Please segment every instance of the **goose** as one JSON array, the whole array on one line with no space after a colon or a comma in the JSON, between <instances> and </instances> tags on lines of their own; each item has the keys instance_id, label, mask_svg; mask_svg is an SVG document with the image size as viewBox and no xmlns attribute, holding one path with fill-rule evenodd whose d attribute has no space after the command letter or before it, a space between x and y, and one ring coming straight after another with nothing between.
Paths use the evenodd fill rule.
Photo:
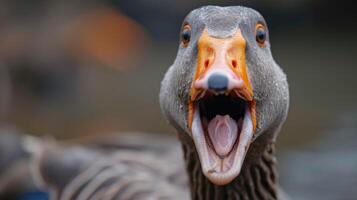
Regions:
<instances>
[{"instance_id":1,"label":"goose","mask_svg":"<svg viewBox=\"0 0 357 200\"><path fill-rule=\"evenodd\" d=\"M276 139L287 116L289 103L289 91L286 75L272 57L267 24L261 14L250 8L239 6L225 7L205 6L189 12L182 25L180 41L176 59L168 69L162 81L159 97L161 108L166 119L176 130L180 144L173 141L166 141L161 137L149 137L139 136L134 142L127 144L124 139L118 139L120 144L115 144L115 138L109 138L110 143L95 145L81 145L74 147L68 147L49 142L36 142L27 140L26 145L34 153L33 166L34 182L50 191L52 199L209 199L284 199L288 197L279 189L275 152Z\"/></svg>"},{"instance_id":2,"label":"goose","mask_svg":"<svg viewBox=\"0 0 357 200\"><path fill-rule=\"evenodd\" d=\"M286 75L274 60L270 48L269 35L267 25L262 15L253 9L239 6L227 7L207 6L195 10L188 14L183 23L181 31L181 40L177 56L172 66L168 69L162 82L160 97L160 102L164 115L172 126L176 128L183 148L185 162L188 174L192 199L280 199L276 167L275 148L276 139L283 123L287 117L289 102L289 91Z\"/></svg>"}]
</instances>

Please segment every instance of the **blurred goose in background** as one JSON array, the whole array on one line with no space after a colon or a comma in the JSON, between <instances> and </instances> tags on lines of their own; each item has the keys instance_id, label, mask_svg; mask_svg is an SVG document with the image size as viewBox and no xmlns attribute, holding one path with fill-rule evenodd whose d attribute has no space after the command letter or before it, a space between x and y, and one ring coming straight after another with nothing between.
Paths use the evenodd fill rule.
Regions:
<instances>
[{"instance_id":1,"label":"blurred goose in background","mask_svg":"<svg viewBox=\"0 0 357 200\"><path fill-rule=\"evenodd\" d=\"M275 152L275 140L287 115L289 100L288 86L285 74L275 62L271 53L267 25L263 17L255 10L241 6L228 7L206 6L193 11L185 18L181 31L181 39L177 57L163 79L160 94L160 102L164 115L177 132L182 148L192 199L286 199L278 186ZM76 147L68 147L51 142L28 139L24 142L26 150L34 154L32 171L35 181L40 187L50 192L50 196L55 199L186 199L189 194L186 188L185 175L178 144L173 141L165 140L161 137L139 136L131 146L125 138L119 139L109 138L109 145L84 145Z\"/></svg>"}]
</instances>

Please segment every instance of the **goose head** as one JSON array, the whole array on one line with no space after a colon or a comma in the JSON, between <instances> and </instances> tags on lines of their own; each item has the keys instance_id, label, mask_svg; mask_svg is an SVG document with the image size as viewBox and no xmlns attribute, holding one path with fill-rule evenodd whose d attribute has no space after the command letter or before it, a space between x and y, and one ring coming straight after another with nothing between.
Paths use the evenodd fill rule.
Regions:
<instances>
[{"instance_id":1,"label":"goose head","mask_svg":"<svg viewBox=\"0 0 357 200\"><path fill-rule=\"evenodd\" d=\"M254 148L264 145L264 142L256 145L251 145L261 138L271 141L275 140L277 133L287 114L289 99L288 84L284 73L274 60L271 53L269 35L267 24L261 14L252 9L240 6L228 7L207 6L191 11L187 16L182 25L180 42L176 59L166 73L161 85L160 98L160 103L164 114L170 123L178 130L181 141L189 144L197 151L203 174L213 183L217 185L224 185L229 183L239 175L247 158L246 153Z\"/></svg>"}]
</instances>

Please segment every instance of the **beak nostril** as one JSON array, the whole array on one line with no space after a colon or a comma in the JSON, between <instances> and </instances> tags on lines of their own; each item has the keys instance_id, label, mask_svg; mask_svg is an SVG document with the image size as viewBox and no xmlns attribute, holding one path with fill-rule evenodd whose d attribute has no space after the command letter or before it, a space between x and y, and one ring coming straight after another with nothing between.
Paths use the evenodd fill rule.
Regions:
<instances>
[{"instance_id":1,"label":"beak nostril","mask_svg":"<svg viewBox=\"0 0 357 200\"><path fill-rule=\"evenodd\" d=\"M208 68L209 64L209 60L207 60L209 59L205 60L204 64L205 68Z\"/></svg>"},{"instance_id":2,"label":"beak nostril","mask_svg":"<svg viewBox=\"0 0 357 200\"><path fill-rule=\"evenodd\" d=\"M233 68L237 68L237 61L236 60L232 60L232 64Z\"/></svg>"}]
</instances>

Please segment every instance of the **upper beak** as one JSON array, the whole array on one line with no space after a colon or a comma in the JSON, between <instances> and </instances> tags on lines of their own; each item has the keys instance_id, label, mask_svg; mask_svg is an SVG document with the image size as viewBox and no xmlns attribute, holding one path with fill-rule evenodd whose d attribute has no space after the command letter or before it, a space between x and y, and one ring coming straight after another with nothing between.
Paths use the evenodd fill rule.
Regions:
<instances>
[{"instance_id":1,"label":"upper beak","mask_svg":"<svg viewBox=\"0 0 357 200\"><path fill-rule=\"evenodd\" d=\"M245 51L246 43L239 29L233 37L222 39L216 38L209 36L207 31L205 28L198 42L198 57L197 68L192 87L191 96L191 100L195 100L197 96L203 91L210 91L216 94L222 94L227 93L233 90L236 91L239 96L248 101L252 101L253 97L253 93L251 85L248 78L247 67L245 61Z\"/></svg>"}]
</instances>

